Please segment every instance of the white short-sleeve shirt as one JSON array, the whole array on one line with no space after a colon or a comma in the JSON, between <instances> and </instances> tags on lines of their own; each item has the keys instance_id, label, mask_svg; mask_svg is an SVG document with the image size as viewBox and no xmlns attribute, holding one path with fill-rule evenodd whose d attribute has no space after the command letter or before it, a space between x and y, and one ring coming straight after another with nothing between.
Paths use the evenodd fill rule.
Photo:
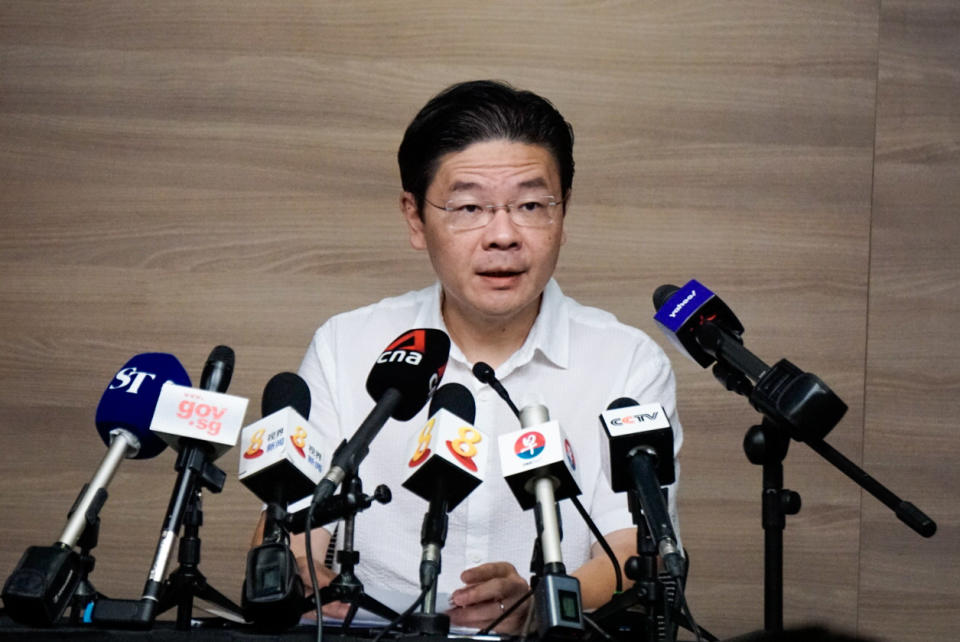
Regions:
<instances>
[{"instance_id":1,"label":"white short-sleeve shirt","mask_svg":"<svg viewBox=\"0 0 960 642\"><path fill-rule=\"evenodd\" d=\"M682 431L676 414L675 381L668 359L656 343L638 329L624 325L608 312L581 305L563 294L552 278L544 291L539 314L523 346L495 371L518 408L535 403L544 404L572 443L579 470L583 504L602 534L634 526L625 494L614 494L601 470L599 414L617 397L630 397L641 403L660 402L668 414L675 434L675 453L681 447ZM387 345L408 329L428 327L446 331L441 312L442 287L438 284L332 317L316 331L299 371L310 387L312 403L309 419L332 449L344 439L350 437L375 404L364 388L371 367ZM426 407L409 422L387 421L358 470L367 494L378 484L387 484L394 497L388 505L375 504L357 517L354 547L361 553L356 573L368 588L414 595L419 592L420 528L428 503L400 485L407 476L407 441L424 426L428 411ZM451 512L437 592L448 593L461 586L460 572L484 562L508 561L527 578L536 530L533 511L522 511L501 475L496 448L489 448L485 481ZM473 393L476 403L475 426L495 444L497 436L520 429L517 418L491 387L476 380L462 351L453 343L442 383L459 382ZM569 501L561 501L563 560L569 573L589 559L593 537ZM669 510L676 526L676 484L669 491Z\"/></svg>"}]
</instances>

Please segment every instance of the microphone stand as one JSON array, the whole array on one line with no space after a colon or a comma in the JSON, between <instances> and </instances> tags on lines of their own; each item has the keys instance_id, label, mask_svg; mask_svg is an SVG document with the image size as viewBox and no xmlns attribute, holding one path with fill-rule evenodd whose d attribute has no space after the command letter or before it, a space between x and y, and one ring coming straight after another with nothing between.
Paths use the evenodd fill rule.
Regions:
<instances>
[{"instance_id":1,"label":"microphone stand","mask_svg":"<svg viewBox=\"0 0 960 642\"><path fill-rule=\"evenodd\" d=\"M448 529L448 501L439 493L430 501L428 510L424 516L421 531L421 545L423 549L420 567L420 576L421 590L426 591L421 611L411 615L412 627L421 635L445 635L449 633L450 619L448 615L436 612L437 582L441 567L441 555Z\"/></svg>"},{"instance_id":2,"label":"microphone stand","mask_svg":"<svg viewBox=\"0 0 960 642\"><path fill-rule=\"evenodd\" d=\"M297 562L290 548L289 524L292 519L283 502L278 498L267 504L262 543L249 551L242 590L242 607L245 620L265 632L279 632L296 626L307 607L302 580L299 576Z\"/></svg>"},{"instance_id":3,"label":"microphone stand","mask_svg":"<svg viewBox=\"0 0 960 642\"><path fill-rule=\"evenodd\" d=\"M786 524L786 515L797 514L801 507L801 498L798 493L783 487L783 461L787 453L790 441L769 419L763 418L761 425L752 426L745 437L743 445L748 460L753 464L762 466L762 527L764 531L764 628L768 631L783 631L783 534Z\"/></svg>"},{"instance_id":4,"label":"microphone stand","mask_svg":"<svg viewBox=\"0 0 960 642\"><path fill-rule=\"evenodd\" d=\"M80 579L76 589L71 599L71 610L69 620L71 624L79 624L83 619L83 615L88 605L103 597L94 587L89 580L89 574L94 570L95 560L91 553L98 543L100 523L99 512L106 498L106 491L102 490L88 510L85 516L85 526L77 542L80 551L79 555L80 567Z\"/></svg>"},{"instance_id":5,"label":"microphone stand","mask_svg":"<svg viewBox=\"0 0 960 642\"><path fill-rule=\"evenodd\" d=\"M625 565L625 575L636 583L616 596L594 612L593 619L599 624L609 624L605 627L609 632L625 625L633 638L645 642L658 642L665 639L676 640L676 629L671 624L670 611L666 603L666 589L658 574L658 548L644 516L638 491L630 489L628 493L628 504L637 532L637 555L628 559ZM672 632L669 638L661 636L658 623L658 614L664 619L664 632ZM635 615L634 607L641 607L643 615Z\"/></svg>"},{"instance_id":6,"label":"microphone stand","mask_svg":"<svg viewBox=\"0 0 960 642\"><path fill-rule=\"evenodd\" d=\"M202 523L201 492L204 487L216 493L221 491L227 475L211 462L203 444L192 440L184 440L175 465L178 477L169 502L162 532L142 597L138 600L101 600L96 603L92 615L93 624L107 627L145 629L150 628L158 615L176 605L177 609L176 630L190 630L194 596L218 605L240 616L242 609L207 583L205 578L198 568L200 553L199 527ZM163 577L172 547L181 525L185 526L178 550L178 561L182 564L164 581Z\"/></svg>"},{"instance_id":7,"label":"microphone stand","mask_svg":"<svg viewBox=\"0 0 960 642\"><path fill-rule=\"evenodd\" d=\"M74 624L81 622L89 604L102 597L88 580L95 565L95 558L90 554L98 542L100 522L99 514L109 494L102 484L88 496L91 484L84 484L68 514L68 526L58 542L50 546L32 546L28 548L5 583L2 596L6 607L14 621L46 627L55 623L70 606L69 621ZM79 554L73 549L73 543L80 547Z\"/></svg>"},{"instance_id":8,"label":"microphone stand","mask_svg":"<svg viewBox=\"0 0 960 642\"><path fill-rule=\"evenodd\" d=\"M341 627L345 634L360 607L392 622L398 615L396 612L364 592L364 586L354 572L354 568L359 561L360 555L354 548L354 539L355 519L358 512L370 506L370 502L352 501L345 501L344 505L350 508L343 517L343 548L337 552L337 561L340 566L340 573L325 587L321 588L320 595L322 604L340 600L351 605ZM362 483L357 475L348 474L343 480L341 494L363 498Z\"/></svg>"},{"instance_id":9,"label":"microphone stand","mask_svg":"<svg viewBox=\"0 0 960 642\"><path fill-rule=\"evenodd\" d=\"M534 508L537 530L537 550L539 554L539 574L531 581L538 634L541 640L564 640L582 637L584 629L580 588L578 579L567 574L561 553L562 529L559 506L554 495L554 479L545 475L531 481L537 502Z\"/></svg>"},{"instance_id":10,"label":"microphone stand","mask_svg":"<svg viewBox=\"0 0 960 642\"><path fill-rule=\"evenodd\" d=\"M157 609L157 615L177 605L176 629L181 630L189 630L192 616L194 598L199 598L217 605L239 615L243 610L220 592L209 584L199 568L201 541L199 537L199 528L203 523L202 506L202 491L197 488L189 500L184 516L184 533L179 542L178 559L180 566L171 573L164 585Z\"/></svg>"},{"instance_id":11,"label":"microphone stand","mask_svg":"<svg viewBox=\"0 0 960 642\"><path fill-rule=\"evenodd\" d=\"M796 492L783 488L783 463L791 438L806 443L826 460L893 511L899 519L920 535L931 538L936 532L937 524L910 502L904 501L827 443L823 439L841 419L847 408L846 404L815 375L804 372L784 358L769 368L737 342L712 328L709 338L718 358L712 373L728 389L746 397L763 418L761 425L750 427L744 440L744 449L750 462L763 467L762 522L764 533L764 630L772 632L783 631L783 532L787 515L800 511L801 499ZM752 374L757 384L750 383L747 374Z\"/></svg>"}]
</instances>

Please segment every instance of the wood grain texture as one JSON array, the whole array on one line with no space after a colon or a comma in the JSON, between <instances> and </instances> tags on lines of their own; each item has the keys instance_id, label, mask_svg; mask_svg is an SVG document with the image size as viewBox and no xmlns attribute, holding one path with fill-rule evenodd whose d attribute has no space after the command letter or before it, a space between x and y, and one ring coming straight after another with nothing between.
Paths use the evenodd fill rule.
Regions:
<instances>
[{"instance_id":1,"label":"wood grain texture","mask_svg":"<svg viewBox=\"0 0 960 642\"><path fill-rule=\"evenodd\" d=\"M97 401L111 374L135 352L174 352L195 377L213 345L225 342L238 352L232 391L258 403L264 383L276 372L295 369L315 328L330 315L432 282L428 260L409 248L398 209L399 181L394 155L404 128L425 100L451 82L478 77L501 78L549 97L575 126L577 171L558 279L566 292L662 339L652 320L651 292L659 285L697 277L721 294L745 323L747 346L768 363L784 357L822 377L851 407L827 441L940 518L941 535L905 548L905 528L802 443L790 446L785 484L803 494L804 510L789 519L785 536L786 622L816 621L898 640L947 639L953 625L946 606L958 596L937 571L958 565L954 430L957 379L947 321L957 287L957 13L947 1L677 2L568 1L563 3L216 1L166 0L139 6L108 0L65 2L6 1L0 7L0 435L4 440L0 481L0 574L8 574L27 545L48 543L59 534L72 499L103 455L92 425ZM674 361L684 430L682 536L694 559L688 597L699 622L724 637L762 627L762 544L759 468L748 463L740 444L757 413L662 341ZM140 594L174 478L172 454L124 464L111 485L93 579L98 589L118 598ZM221 495L205 495L202 569L215 587L238 600L245 552L259 502L231 477ZM235 455L220 462L232 474ZM917 629L914 614L930 615Z\"/></svg>"},{"instance_id":2,"label":"wood grain texture","mask_svg":"<svg viewBox=\"0 0 960 642\"><path fill-rule=\"evenodd\" d=\"M956 416L960 408L960 349L952 324L960 310L960 264L957 260L957 243L960 238L960 144L960 76L960 11L954 2L884 2L882 9L872 247L864 463L904 499L916 504L938 522L938 534L926 541L891 519L889 511L871 498L864 500L860 563L862 630L896 640L948 639L956 636L960 590L953 579L960 570L960 478L956 462L960 454Z\"/></svg>"}]
</instances>

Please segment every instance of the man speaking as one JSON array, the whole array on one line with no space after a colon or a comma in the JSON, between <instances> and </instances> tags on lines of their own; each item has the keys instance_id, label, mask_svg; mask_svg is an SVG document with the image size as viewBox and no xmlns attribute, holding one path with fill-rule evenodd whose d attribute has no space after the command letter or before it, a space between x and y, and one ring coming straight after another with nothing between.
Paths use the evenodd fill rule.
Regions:
<instances>
[{"instance_id":1,"label":"man speaking","mask_svg":"<svg viewBox=\"0 0 960 642\"><path fill-rule=\"evenodd\" d=\"M489 363L518 406L542 403L562 426L576 454L584 505L622 563L636 551L635 531L625 496L614 494L601 471L597 415L615 398L662 403L675 430L675 450L681 446L681 428L676 416L674 377L666 356L648 336L598 309L584 306L564 295L552 277L565 236L564 220L570 206L574 170L572 128L548 100L498 81L472 81L451 86L429 101L408 126L398 152L402 189L400 207L412 247L426 252L438 277L437 284L332 317L317 330L299 371L313 395L309 420L332 447L352 434L372 405L363 385L370 367L388 341L410 328L439 328L448 334L452 343L443 382L463 383L476 397L475 427L491 439L520 427L508 405L471 373L474 363ZM451 512L438 591L451 596L448 613L454 626L484 627L525 594L536 528L532 514L522 511L499 472L496 449L490 448L485 481ZM385 483L393 490L393 501L358 515L354 548L362 553L356 573L375 597L380 591L417 595L422 499L400 487L408 471L404 448L412 433L424 426L426 409L409 422L387 421L359 471L367 489ZM569 502L561 502L565 567L580 580L583 608L596 608L610 599L616 582L613 567ZM320 560L330 540L330 531L320 527L313 532L312 549ZM502 632L518 632L526 615L522 607L497 628ZM292 543L308 584L302 537ZM671 516L676 524L676 485L668 492ZM323 585L336 575L322 566L317 571ZM325 613L337 614L337 605L326 605Z\"/></svg>"}]
</instances>

